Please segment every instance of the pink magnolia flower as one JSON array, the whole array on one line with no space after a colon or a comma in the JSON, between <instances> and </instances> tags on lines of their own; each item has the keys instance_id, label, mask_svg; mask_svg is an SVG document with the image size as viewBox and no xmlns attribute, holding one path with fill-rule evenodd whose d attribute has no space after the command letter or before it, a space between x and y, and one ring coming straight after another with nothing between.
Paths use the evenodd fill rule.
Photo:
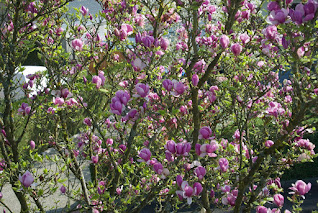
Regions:
<instances>
[{"instance_id":1,"label":"pink magnolia flower","mask_svg":"<svg viewBox=\"0 0 318 213\"><path fill-rule=\"evenodd\" d=\"M119 153L124 154L125 150L127 149L126 145L122 144L119 145L119 151L118 149Z\"/></svg>"},{"instance_id":2,"label":"pink magnolia flower","mask_svg":"<svg viewBox=\"0 0 318 213\"><path fill-rule=\"evenodd\" d=\"M224 205L228 205L235 206L235 203L237 196L234 196L233 193L227 193L226 197L224 197L222 198L222 202Z\"/></svg>"},{"instance_id":3,"label":"pink magnolia flower","mask_svg":"<svg viewBox=\"0 0 318 213\"><path fill-rule=\"evenodd\" d=\"M132 65L134 69L134 70L139 71L143 70L147 65L139 58L136 58L136 59L132 61Z\"/></svg>"},{"instance_id":4,"label":"pink magnolia flower","mask_svg":"<svg viewBox=\"0 0 318 213\"><path fill-rule=\"evenodd\" d=\"M136 161L143 162L149 162L151 157L151 153L149 149L148 148L145 148L141 149L138 155L141 159L140 159Z\"/></svg>"},{"instance_id":5,"label":"pink magnolia flower","mask_svg":"<svg viewBox=\"0 0 318 213\"><path fill-rule=\"evenodd\" d=\"M214 152L218 149L219 145L218 144L215 140L212 140L210 144L204 144L201 146L200 147L200 152L199 156L202 157L206 156L207 154L210 157L217 157L217 156Z\"/></svg>"},{"instance_id":6,"label":"pink magnolia flower","mask_svg":"<svg viewBox=\"0 0 318 213\"><path fill-rule=\"evenodd\" d=\"M83 49L83 41L80 39L74 39L72 42L72 46L75 50L80 51Z\"/></svg>"},{"instance_id":7,"label":"pink magnolia flower","mask_svg":"<svg viewBox=\"0 0 318 213\"><path fill-rule=\"evenodd\" d=\"M182 197L187 199L187 203L190 205L192 202L192 197L194 194L194 189L190 186L189 185L187 181L183 181L181 185L181 187L183 191L182 195L184 196Z\"/></svg>"},{"instance_id":8,"label":"pink magnolia flower","mask_svg":"<svg viewBox=\"0 0 318 213\"><path fill-rule=\"evenodd\" d=\"M258 206L256 209L256 212L259 213L268 213L268 209L266 207L262 206Z\"/></svg>"},{"instance_id":9,"label":"pink magnolia flower","mask_svg":"<svg viewBox=\"0 0 318 213\"><path fill-rule=\"evenodd\" d=\"M60 93L60 96L63 98L68 98L72 96L72 93L67 89L69 88L63 88Z\"/></svg>"},{"instance_id":10,"label":"pink magnolia flower","mask_svg":"<svg viewBox=\"0 0 318 213\"><path fill-rule=\"evenodd\" d=\"M32 2L28 5L27 10L28 11L32 13L38 13L38 10L37 10L35 2Z\"/></svg>"},{"instance_id":11,"label":"pink magnolia flower","mask_svg":"<svg viewBox=\"0 0 318 213\"><path fill-rule=\"evenodd\" d=\"M221 191L225 193L227 193L228 191L228 194L231 190L231 187L229 185L225 185L221 187Z\"/></svg>"},{"instance_id":12,"label":"pink magnolia flower","mask_svg":"<svg viewBox=\"0 0 318 213\"><path fill-rule=\"evenodd\" d=\"M112 145L113 143L113 139L109 138L106 140L106 144L108 145Z\"/></svg>"},{"instance_id":13,"label":"pink magnolia flower","mask_svg":"<svg viewBox=\"0 0 318 213\"><path fill-rule=\"evenodd\" d=\"M98 162L98 158L99 160L98 155L94 156L91 157L92 163L97 164Z\"/></svg>"},{"instance_id":14,"label":"pink magnolia flower","mask_svg":"<svg viewBox=\"0 0 318 213\"><path fill-rule=\"evenodd\" d=\"M116 92L115 96L120 100L122 104L127 105L128 101L130 100L130 96L129 92L120 90Z\"/></svg>"},{"instance_id":15,"label":"pink magnolia flower","mask_svg":"<svg viewBox=\"0 0 318 213\"><path fill-rule=\"evenodd\" d=\"M143 28L145 23L144 18L142 15L139 14L138 13L134 19L134 22L139 26Z\"/></svg>"},{"instance_id":16,"label":"pink magnolia flower","mask_svg":"<svg viewBox=\"0 0 318 213\"><path fill-rule=\"evenodd\" d=\"M250 37L245 33L243 34L242 34L239 36L241 41L242 41L243 44L245 44L249 42L250 41Z\"/></svg>"},{"instance_id":17,"label":"pink magnolia flower","mask_svg":"<svg viewBox=\"0 0 318 213\"><path fill-rule=\"evenodd\" d=\"M160 42L160 46L163 50L167 50L167 49L169 45L169 40L165 38L161 38Z\"/></svg>"},{"instance_id":18,"label":"pink magnolia flower","mask_svg":"<svg viewBox=\"0 0 318 213\"><path fill-rule=\"evenodd\" d=\"M32 139L30 142L30 149L33 150L35 149L35 143Z\"/></svg>"},{"instance_id":19,"label":"pink magnolia flower","mask_svg":"<svg viewBox=\"0 0 318 213\"><path fill-rule=\"evenodd\" d=\"M112 101L110 105L111 111L113 113L119 115L121 115L123 110L124 110L124 108L120 100L116 97L116 96L112 98Z\"/></svg>"},{"instance_id":20,"label":"pink magnolia flower","mask_svg":"<svg viewBox=\"0 0 318 213\"><path fill-rule=\"evenodd\" d=\"M105 83L106 77L105 79L104 72L102 71L98 71L98 76L100 77L101 81L101 85L102 87Z\"/></svg>"},{"instance_id":21,"label":"pink magnolia flower","mask_svg":"<svg viewBox=\"0 0 318 213\"><path fill-rule=\"evenodd\" d=\"M171 80L167 79L165 79L162 83L163 87L168 91L171 91L173 87L173 84Z\"/></svg>"},{"instance_id":22,"label":"pink magnolia flower","mask_svg":"<svg viewBox=\"0 0 318 213\"><path fill-rule=\"evenodd\" d=\"M220 38L220 44L223 49L226 49L228 46L230 41L228 36L226 35L222 35Z\"/></svg>"},{"instance_id":23,"label":"pink magnolia flower","mask_svg":"<svg viewBox=\"0 0 318 213\"><path fill-rule=\"evenodd\" d=\"M274 142L271 140L267 140L265 143L266 148L267 147L272 147L270 146L274 145Z\"/></svg>"},{"instance_id":24,"label":"pink magnolia flower","mask_svg":"<svg viewBox=\"0 0 318 213\"><path fill-rule=\"evenodd\" d=\"M210 139L211 135L212 135L212 131L210 127L206 126L202 127L199 131L199 139Z\"/></svg>"},{"instance_id":25,"label":"pink magnolia flower","mask_svg":"<svg viewBox=\"0 0 318 213\"><path fill-rule=\"evenodd\" d=\"M309 192L311 188L311 183L306 184L305 182L301 180L297 180L295 184L292 184L292 187L288 188L290 189L294 192L290 192L290 194L295 194L295 193L302 196Z\"/></svg>"},{"instance_id":26,"label":"pink magnolia flower","mask_svg":"<svg viewBox=\"0 0 318 213\"><path fill-rule=\"evenodd\" d=\"M64 99L59 97L55 97L57 98L53 97L53 104L55 105L62 106L64 103Z\"/></svg>"},{"instance_id":27,"label":"pink magnolia flower","mask_svg":"<svg viewBox=\"0 0 318 213\"><path fill-rule=\"evenodd\" d=\"M310 143L309 139L299 139L296 145L297 147L301 147L306 149L310 151L314 151L315 146L311 141Z\"/></svg>"},{"instance_id":28,"label":"pink magnolia flower","mask_svg":"<svg viewBox=\"0 0 318 213\"><path fill-rule=\"evenodd\" d=\"M128 81L126 80L122 81L119 83L119 86L123 87L127 87L128 85Z\"/></svg>"},{"instance_id":29,"label":"pink magnolia flower","mask_svg":"<svg viewBox=\"0 0 318 213\"><path fill-rule=\"evenodd\" d=\"M28 187L31 186L31 185L34 181L34 179L32 175L29 171L27 171L22 175L23 176L19 175L19 180L24 187Z\"/></svg>"},{"instance_id":30,"label":"pink magnolia flower","mask_svg":"<svg viewBox=\"0 0 318 213\"><path fill-rule=\"evenodd\" d=\"M120 187L116 188L116 192L119 196L120 195L123 189L123 185Z\"/></svg>"},{"instance_id":31,"label":"pink magnolia flower","mask_svg":"<svg viewBox=\"0 0 318 213\"><path fill-rule=\"evenodd\" d=\"M241 14L241 16L243 19L247 19L247 21L250 17L251 11L249 10L243 10Z\"/></svg>"},{"instance_id":32,"label":"pink magnolia flower","mask_svg":"<svg viewBox=\"0 0 318 213\"><path fill-rule=\"evenodd\" d=\"M125 40L127 37L128 36L132 34L133 33L133 29L131 25L127 24L123 24L122 26L121 24L121 28L120 30L116 29L115 30L115 35L118 36L121 41Z\"/></svg>"},{"instance_id":33,"label":"pink magnolia flower","mask_svg":"<svg viewBox=\"0 0 318 213\"><path fill-rule=\"evenodd\" d=\"M275 194L274 197L274 202L278 207L282 207L284 204L284 196L280 194Z\"/></svg>"},{"instance_id":34,"label":"pink magnolia flower","mask_svg":"<svg viewBox=\"0 0 318 213\"><path fill-rule=\"evenodd\" d=\"M96 88L99 89L101 87L102 83L102 79L98 76L93 76L92 81L92 83L96 84Z\"/></svg>"},{"instance_id":35,"label":"pink magnolia flower","mask_svg":"<svg viewBox=\"0 0 318 213\"><path fill-rule=\"evenodd\" d=\"M265 29L263 33L264 33L265 37L269 40L274 40L277 36L278 35L277 28L275 25L271 25L269 26Z\"/></svg>"},{"instance_id":36,"label":"pink magnolia flower","mask_svg":"<svg viewBox=\"0 0 318 213\"><path fill-rule=\"evenodd\" d=\"M149 48L153 46L154 42L154 37L152 36L147 36L149 35L142 37L141 39L142 43L144 46Z\"/></svg>"},{"instance_id":37,"label":"pink magnolia flower","mask_svg":"<svg viewBox=\"0 0 318 213\"><path fill-rule=\"evenodd\" d=\"M200 151L201 145L202 144L196 144L195 147L196 154L199 156L201 153L201 149Z\"/></svg>"},{"instance_id":38,"label":"pink magnolia flower","mask_svg":"<svg viewBox=\"0 0 318 213\"><path fill-rule=\"evenodd\" d=\"M269 11L275 11L280 9L280 7L277 1L272 1L268 3L267 8Z\"/></svg>"},{"instance_id":39,"label":"pink magnolia flower","mask_svg":"<svg viewBox=\"0 0 318 213\"><path fill-rule=\"evenodd\" d=\"M83 121L84 124L88 126L92 126L92 120L91 119L87 117L87 119L86 117Z\"/></svg>"},{"instance_id":40,"label":"pink magnolia flower","mask_svg":"<svg viewBox=\"0 0 318 213\"><path fill-rule=\"evenodd\" d=\"M64 102L69 106L73 106L76 105L74 106L78 105L77 99L76 101L74 98L71 98L68 100ZM84 104L85 106L85 103Z\"/></svg>"},{"instance_id":41,"label":"pink magnolia flower","mask_svg":"<svg viewBox=\"0 0 318 213\"><path fill-rule=\"evenodd\" d=\"M193 86L197 86L199 81L199 78L197 74L194 74L192 77L192 82Z\"/></svg>"},{"instance_id":42,"label":"pink magnolia flower","mask_svg":"<svg viewBox=\"0 0 318 213\"><path fill-rule=\"evenodd\" d=\"M26 103L22 103L20 108L18 109L18 113L24 116L27 115L29 115L31 111L31 107Z\"/></svg>"},{"instance_id":43,"label":"pink magnolia flower","mask_svg":"<svg viewBox=\"0 0 318 213\"><path fill-rule=\"evenodd\" d=\"M313 19L315 15L315 13L318 7L318 4L313 1L309 1L304 5L301 3L296 5L295 10L290 10L289 14L292 20L293 21L297 24L299 25L307 21L309 21Z\"/></svg>"},{"instance_id":44,"label":"pink magnolia flower","mask_svg":"<svg viewBox=\"0 0 318 213\"><path fill-rule=\"evenodd\" d=\"M165 156L168 162L173 162L174 161L174 157L172 153L167 150L165 152Z\"/></svg>"},{"instance_id":45,"label":"pink magnolia flower","mask_svg":"<svg viewBox=\"0 0 318 213\"><path fill-rule=\"evenodd\" d=\"M199 73L203 73L206 71L204 70L206 66L206 63L203 58L202 60L200 60L197 62L195 64L193 68L194 72Z\"/></svg>"},{"instance_id":46,"label":"pink magnolia flower","mask_svg":"<svg viewBox=\"0 0 318 213\"><path fill-rule=\"evenodd\" d=\"M194 170L194 174L198 177L199 180L202 180L206 173L206 171L204 167L200 166L198 167Z\"/></svg>"},{"instance_id":47,"label":"pink magnolia flower","mask_svg":"<svg viewBox=\"0 0 318 213\"><path fill-rule=\"evenodd\" d=\"M229 167L229 163L227 159L225 158L220 158L219 161L219 165L220 169L222 172L226 172L227 171Z\"/></svg>"},{"instance_id":48,"label":"pink magnolia flower","mask_svg":"<svg viewBox=\"0 0 318 213\"><path fill-rule=\"evenodd\" d=\"M297 53L297 54L299 58L303 57L305 53L305 49L303 45L302 47L298 48Z\"/></svg>"},{"instance_id":49,"label":"pink magnolia flower","mask_svg":"<svg viewBox=\"0 0 318 213\"><path fill-rule=\"evenodd\" d=\"M134 95L134 97L140 97L144 98L148 95L149 91L149 86L142 83L138 83L135 87L136 91L139 94Z\"/></svg>"},{"instance_id":50,"label":"pink magnolia flower","mask_svg":"<svg viewBox=\"0 0 318 213\"><path fill-rule=\"evenodd\" d=\"M165 146L165 147L171 154L175 154L176 152L176 143L172 140L168 140Z\"/></svg>"},{"instance_id":51,"label":"pink magnolia flower","mask_svg":"<svg viewBox=\"0 0 318 213\"><path fill-rule=\"evenodd\" d=\"M186 87L182 82L178 82L175 80L171 81L173 82L173 86L174 90L171 94L175 96L176 97L178 97L183 94L186 89Z\"/></svg>"},{"instance_id":52,"label":"pink magnolia flower","mask_svg":"<svg viewBox=\"0 0 318 213\"><path fill-rule=\"evenodd\" d=\"M269 107L267 108L265 112L267 112L265 113L271 116L273 116L277 118L279 115L283 115L285 113L285 109L283 108L282 107L280 103L274 102L273 101L269 103Z\"/></svg>"},{"instance_id":53,"label":"pink magnolia flower","mask_svg":"<svg viewBox=\"0 0 318 213\"><path fill-rule=\"evenodd\" d=\"M293 22L294 22L298 25L302 24L303 22L303 17L304 13L302 9L303 9L303 7L300 11L300 7L297 7L298 5L296 7L297 9L295 11L293 10L290 11L290 16Z\"/></svg>"},{"instance_id":54,"label":"pink magnolia flower","mask_svg":"<svg viewBox=\"0 0 318 213\"><path fill-rule=\"evenodd\" d=\"M52 107L49 107L47 111L48 114L55 114L55 111L56 109Z\"/></svg>"},{"instance_id":55,"label":"pink magnolia flower","mask_svg":"<svg viewBox=\"0 0 318 213\"><path fill-rule=\"evenodd\" d=\"M137 109L134 108L130 110L127 115L129 119L136 120L138 118L139 114L137 110Z\"/></svg>"},{"instance_id":56,"label":"pink magnolia flower","mask_svg":"<svg viewBox=\"0 0 318 213\"><path fill-rule=\"evenodd\" d=\"M206 94L210 102L213 103L217 98L216 93L213 91L207 91Z\"/></svg>"},{"instance_id":57,"label":"pink magnolia flower","mask_svg":"<svg viewBox=\"0 0 318 213\"><path fill-rule=\"evenodd\" d=\"M164 169L162 164L159 162L158 162L154 164L153 167L154 171L158 174L159 174L159 175L163 173Z\"/></svg>"},{"instance_id":58,"label":"pink magnolia flower","mask_svg":"<svg viewBox=\"0 0 318 213\"><path fill-rule=\"evenodd\" d=\"M285 103L291 103L292 101L292 97L289 95L284 97L286 98L284 99Z\"/></svg>"},{"instance_id":59,"label":"pink magnolia flower","mask_svg":"<svg viewBox=\"0 0 318 213\"><path fill-rule=\"evenodd\" d=\"M203 190L203 188L201 184L202 183L196 182L193 184L193 186L195 193L196 196L200 195L200 194Z\"/></svg>"},{"instance_id":60,"label":"pink magnolia flower","mask_svg":"<svg viewBox=\"0 0 318 213\"><path fill-rule=\"evenodd\" d=\"M183 142L181 143L176 144L176 155L179 156L188 156L189 153L191 149L191 145L192 144Z\"/></svg>"},{"instance_id":61,"label":"pink magnolia flower","mask_svg":"<svg viewBox=\"0 0 318 213\"><path fill-rule=\"evenodd\" d=\"M183 180L182 176L181 175L177 175L176 180L178 186L181 187Z\"/></svg>"},{"instance_id":62,"label":"pink magnolia flower","mask_svg":"<svg viewBox=\"0 0 318 213\"><path fill-rule=\"evenodd\" d=\"M84 17L85 16L87 15L89 10L85 7L83 5L80 10L80 11Z\"/></svg>"},{"instance_id":63,"label":"pink magnolia flower","mask_svg":"<svg viewBox=\"0 0 318 213\"><path fill-rule=\"evenodd\" d=\"M282 9L276 10L271 12L267 19L268 22L274 25L276 25L281 24L285 22L289 13L289 11L290 10L282 8L284 9Z\"/></svg>"},{"instance_id":64,"label":"pink magnolia flower","mask_svg":"<svg viewBox=\"0 0 318 213\"><path fill-rule=\"evenodd\" d=\"M231 49L232 53L236 56L237 56L241 53L242 49L242 46L238 43L234 43L233 45L232 43Z\"/></svg>"},{"instance_id":65,"label":"pink magnolia flower","mask_svg":"<svg viewBox=\"0 0 318 213\"><path fill-rule=\"evenodd\" d=\"M64 30L62 27L58 27L60 28L57 28L55 32L57 36L61 36Z\"/></svg>"}]
</instances>

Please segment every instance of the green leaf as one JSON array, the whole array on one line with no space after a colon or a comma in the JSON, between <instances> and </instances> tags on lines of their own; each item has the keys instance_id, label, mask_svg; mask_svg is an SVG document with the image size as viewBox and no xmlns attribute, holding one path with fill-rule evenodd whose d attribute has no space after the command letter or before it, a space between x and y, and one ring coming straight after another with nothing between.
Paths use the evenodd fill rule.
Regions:
<instances>
[{"instance_id":1,"label":"green leaf","mask_svg":"<svg viewBox=\"0 0 318 213\"><path fill-rule=\"evenodd\" d=\"M62 183L66 181L67 179L68 178L61 179L60 177L57 181L60 183Z\"/></svg>"},{"instance_id":2,"label":"green leaf","mask_svg":"<svg viewBox=\"0 0 318 213\"><path fill-rule=\"evenodd\" d=\"M104 93L109 93L109 91L105 89L100 89L98 90Z\"/></svg>"}]
</instances>

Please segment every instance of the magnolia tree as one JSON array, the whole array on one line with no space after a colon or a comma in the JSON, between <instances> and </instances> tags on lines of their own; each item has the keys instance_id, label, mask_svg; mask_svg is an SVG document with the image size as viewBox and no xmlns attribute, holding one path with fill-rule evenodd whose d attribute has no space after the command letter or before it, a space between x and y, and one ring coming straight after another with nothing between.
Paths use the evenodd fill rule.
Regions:
<instances>
[{"instance_id":1,"label":"magnolia tree","mask_svg":"<svg viewBox=\"0 0 318 213\"><path fill-rule=\"evenodd\" d=\"M40 211L44 211L42 199L58 190L78 204L76 210L90 209L96 212L139 212L147 205L155 201L156 211L167 212L195 203L207 212L212 212L215 208L249 212L253 209L259 212L279 212L284 204L280 179L285 169L295 164L312 160L315 155L313 143L302 137L306 133L312 133L316 124L318 86L317 79L317 2L313 0L299 4L287 1L255 2L237 0L231 1L170 1L160 0L154 1L114 0L99 1L101 8L99 15L93 15L84 7L78 9L76 14L67 14L62 17L64 1L1 1L6 11L1 17L1 80L5 96L1 103L2 116L1 123L2 186L8 182L12 184L24 212L29 211L28 203L30 197ZM13 101L14 86L12 82L24 57L33 48L37 48L47 69L48 86L31 97L29 88L43 77L39 74L28 76L29 80L23 87L27 97L20 101ZM294 203L293 212L301 211L301 205L312 184L298 180L289 190L291 195L288 199ZM58 172L48 169L39 171L33 166L44 161L41 152L50 147L58 151L55 157L45 159L57 163ZM81 185L77 188L70 188L67 179L64 183L61 177L73 175ZM89 165L92 179L86 180L83 174L83 162ZM72 53L66 52L62 47L62 39L72 48ZM282 75L289 75L283 82Z\"/></svg>"}]
</instances>

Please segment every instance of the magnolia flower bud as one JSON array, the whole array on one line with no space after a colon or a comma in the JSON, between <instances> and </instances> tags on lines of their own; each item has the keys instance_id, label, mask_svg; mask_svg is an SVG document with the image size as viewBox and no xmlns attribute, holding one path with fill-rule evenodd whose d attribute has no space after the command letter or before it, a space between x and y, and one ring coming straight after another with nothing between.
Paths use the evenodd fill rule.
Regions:
<instances>
[{"instance_id":1,"label":"magnolia flower bud","mask_svg":"<svg viewBox=\"0 0 318 213\"><path fill-rule=\"evenodd\" d=\"M30 146L31 150L34 150L35 148L35 143L32 139L30 142Z\"/></svg>"}]
</instances>

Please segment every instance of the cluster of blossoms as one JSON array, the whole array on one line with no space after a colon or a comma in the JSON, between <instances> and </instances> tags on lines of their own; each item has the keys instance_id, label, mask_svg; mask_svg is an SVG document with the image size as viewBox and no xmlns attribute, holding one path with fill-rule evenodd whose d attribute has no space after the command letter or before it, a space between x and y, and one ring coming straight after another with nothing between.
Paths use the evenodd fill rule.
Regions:
<instances>
[{"instance_id":1,"label":"cluster of blossoms","mask_svg":"<svg viewBox=\"0 0 318 213\"><path fill-rule=\"evenodd\" d=\"M213 140L209 143L211 144L206 144L200 145L202 144L196 144L195 147L196 154L200 157L205 157L207 154L210 157L217 157L217 154L215 154L215 151L217 151L219 146L217 141Z\"/></svg>"},{"instance_id":2,"label":"cluster of blossoms","mask_svg":"<svg viewBox=\"0 0 318 213\"><path fill-rule=\"evenodd\" d=\"M313 156L315 153L314 149L315 147L316 146L307 139L298 139L300 140L296 140L296 147L300 147L306 149L310 151Z\"/></svg>"},{"instance_id":3,"label":"cluster of blossoms","mask_svg":"<svg viewBox=\"0 0 318 213\"><path fill-rule=\"evenodd\" d=\"M140 150L138 156L142 159L138 159L139 162L145 162L153 167L153 169L157 174L162 175L161 178L164 179L170 174L169 170L166 168L164 168L162 164L155 158L152 158L151 160L151 152L148 148L144 148Z\"/></svg>"},{"instance_id":4,"label":"cluster of blossoms","mask_svg":"<svg viewBox=\"0 0 318 213\"><path fill-rule=\"evenodd\" d=\"M263 206L259 206L256 208L256 212L259 213L281 213L280 208L282 208L284 204L284 196L280 194L275 194L273 197L273 201L276 206L278 206L278 208L271 209ZM304 181L300 180L299 180L294 184L292 184L292 187L288 188L293 191L288 193L296 196L300 196L304 199L305 199L304 195L308 193L310 191L311 187L311 183L306 184ZM278 183L275 179L275 183L278 184L279 187L281 187L279 180L278 179ZM286 213L290 213L290 211L288 210L283 211ZM270 181L269 185L271 183Z\"/></svg>"},{"instance_id":5,"label":"cluster of blossoms","mask_svg":"<svg viewBox=\"0 0 318 213\"><path fill-rule=\"evenodd\" d=\"M206 92L206 96L207 96L209 101L211 102L209 103L213 103L217 98L216 91L219 91L219 88L216 86L212 86L208 89L210 90Z\"/></svg>"},{"instance_id":6,"label":"cluster of blossoms","mask_svg":"<svg viewBox=\"0 0 318 213\"><path fill-rule=\"evenodd\" d=\"M271 102L270 101L269 106L266 111L266 115L267 114L271 116L273 116L277 118L279 116L281 116L285 114L285 110L280 103L275 102Z\"/></svg>"},{"instance_id":7,"label":"cluster of blossoms","mask_svg":"<svg viewBox=\"0 0 318 213\"><path fill-rule=\"evenodd\" d=\"M178 185L181 190L177 190L176 193L178 196L180 200L187 199L187 203L190 205L192 202L192 197L195 196L199 196L203 190L201 183L197 182L193 183L193 188L187 181L183 181L183 180L182 176L178 175L176 178L177 185Z\"/></svg>"},{"instance_id":8,"label":"cluster of blossoms","mask_svg":"<svg viewBox=\"0 0 318 213\"><path fill-rule=\"evenodd\" d=\"M137 93L138 94L136 94L132 96L137 97L146 98L149 93L149 88L148 84L138 83L137 85L136 83L135 89Z\"/></svg>"},{"instance_id":9,"label":"cluster of blossoms","mask_svg":"<svg viewBox=\"0 0 318 213\"><path fill-rule=\"evenodd\" d=\"M309 0L306 4L303 5L302 3L297 4L294 9L285 8L281 8L278 2L274 1L270 2L267 6L267 10L272 11L268 17L268 21L274 25L276 25L288 22L291 19L295 24L300 25L304 23L313 19L315 15L315 13L318 7L318 3L317 2L313 0ZM293 1L289 1L288 4L289 4Z\"/></svg>"},{"instance_id":10,"label":"cluster of blossoms","mask_svg":"<svg viewBox=\"0 0 318 213\"><path fill-rule=\"evenodd\" d=\"M37 79L41 78L41 74L40 73L37 73L33 74L29 74L25 77L30 80L28 80L28 82L23 84L23 88L24 90L28 90L28 89L32 90L36 89L34 87L34 83L36 80ZM40 92L42 91L38 91L38 95ZM34 95L36 95L35 93Z\"/></svg>"},{"instance_id":11,"label":"cluster of blossoms","mask_svg":"<svg viewBox=\"0 0 318 213\"><path fill-rule=\"evenodd\" d=\"M113 113L119 115L121 115L127 105L129 100L130 100L130 95L128 91L124 91L120 90L116 92L115 97L113 97L110 106L112 114Z\"/></svg>"},{"instance_id":12,"label":"cluster of blossoms","mask_svg":"<svg viewBox=\"0 0 318 213\"><path fill-rule=\"evenodd\" d=\"M102 86L104 86L105 82L105 78L104 73L103 71L99 71L97 76L95 76L97 75L93 76L92 81L93 84L96 84L96 88L98 89Z\"/></svg>"},{"instance_id":13,"label":"cluster of blossoms","mask_svg":"<svg viewBox=\"0 0 318 213\"><path fill-rule=\"evenodd\" d=\"M53 104L58 107L61 108L65 106L65 105L68 107L76 107L80 108L82 107L81 102L85 107L87 104L82 102L82 97L79 96L78 99L73 98L73 94L66 88L62 88L64 89L56 90L52 90L51 93L54 97L53 98ZM51 107L49 107L47 111L47 113L55 114L55 108Z\"/></svg>"},{"instance_id":14,"label":"cluster of blossoms","mask_svg":"<svg viewBox=\"0 0 318 213\"><path fill-rule=\"evenodd\" d=\"M31 106L30 106L26 103L22 103L20 108L18 109L18 113L22 115L23 116L29 115L31 112Z\"/></svg>"},{"instance_id":15,"label":"cluster of blossoms","mask_svg":"<svg viewBox=\"0 0 318 213\"><path fill-rule=\"evenodd\" d=\"M62 157L76 157L88 159L95 170L95 180L90 184L82 184L84 198L88 197L84 207L96 208L92 211L112 211L120 205L127 210L137 203L147 204L149 198L144 198L145 192L152 198L165 195L174 205L175 199L186 200L188 204L212 187L216 187L216 195L211 189L211 197L202 196L198 201L208 210L204 203L210 206L211 198L216 206L237 207L243 203L252 208L255 203L250 203L249 196L258 189L260 177L268 167L286 165L295 160L284 155L285 148L292 152L290 156L299 151L309 155L307 159L314 154L314 145L308 140L302 139L302 134L292 119L295 113L293 101L298 100L296 92L297 81L287 81L282 88L279 84L279 74L275 70L285 69L284 65L278 64L285 53L297 52L298 56L303 56L310 50L312 43L304 42L299 50L288 49L290 44L309 38L306 31L289 33L282 24L293 27L291 31L301 30L299 25L307 23L314 18L318 8L316 0L310 0L306 3L296 5L295 9L281 8L279 2L274 1L269 3L268 8L271 12L267 22L271 24L264 29L253 29L254 25L264 26L258 22L248 22L251 17L258 19L258 9L254 4L247 1L237 2L222 2L218 5L214 5L208 0L185 1L179 0L174 4L155 5L157 2L137 1L133 0L129 3L123 1L98 1L104 6L103 17L107 27L105 35L106 41L97 34L97 29L91 29L84 25L94 18L84 6L79 10L83 17L74 27L70 27L71 43L75 55L73 64L65 67L77 67L62 74L74 78L69 83L78 82L74 74L85 75L85 70L92 58L100 60L100 53L105 54L105 64L121 63L106 71L115 76L111 85L123 87L114 94L109 90L102 91L112 98L109 107L112 114L105 122L98 120L101 116L96 105L87 108L88 112L92 109L90 116L83 119L86 131L81 134L75 142L75 148L63 148L65 153L60 153ZM67 106L81 106L82 100L72 98L72 94L66 87L53 92L53 105L62 113L56 113L56 117L70 112L76 116L79 112ZM83 75L85 90L79 88L76 92L88 92L87 99L92 103L95 97L89 97L91 86L101 89L108 81L102 70L92 76L91 84L87 84L87 78ZM273 191L273 201L280 209L284 204L284 198L277 189L269 184L256 196L263 204ZM294 197L306 195L312 186L298 180L291 188ZM29 187L35 180L28 171L18 179L24 187ZM64 30L58 26L49 31L50 38L43 43L53 45L53 33L60 37ZM42 10L33 2L25 7L29 15L34 16ZM111 134L116 142L109 138L103 145L101 139L92 131L96 129L102 134ZM32 109L24 102L18 111L23 115L29 115ZM187 15L181 18L177 13L193 15L192 19L168 29L173 24L187 19ZM256 212L278 212L281 210L258 206ZM231 140L228 133L236 129L232 142L216 139L224 136ZM317 86L300 80L300 86L311 90ZM294 142L287 148L282 146L273 152L273 148L285 141ZM281 134L264 136L269 130L280 128ZM10 19L4 25L11 33L15 27ZM30 81L23 87L32 87L37 76L29 76ZM61 119L54 119L56 126L62 126L55 131L64 130L64 125L60 125ZM30 149L35 150L35 142L30 140ZM166 141L163 149L162 143L150 143L150 141ZM54 114L55 108L49 107L48 113ZM119 51L126 58L120 62ZM60 192L66 194L66 187L62 186ZM168 192L174 187L177 195ZM56 138L56 149L61 138ZM86 59L86 55L99 54ZM305 71L309 77L311 67ZM290 5L292 1L288 0L283 4ZM221 20L212 25L213 19ZM273 181L276 185L280 185L279 180ZM135 42L129 40L133 34ZM285 168L278 167L279 173ZM306 102L309 96L303 95ZM177 29L172 34L170 29ZM176 176L176 184L172 183ZM249 186L251 194L246 190ZM142 148L141 140L145 141ZM313 93L318 93L317 87ZM176 39L170 37L176 35Z\"/></svg>"},{"instance_id":16,"label":"cluster of blossoms","mask_svg":"<svg viewBox=\"0 0 318 213\"><path fill-rule=\"evenodd\" d=\"M242 45L239 43L233 43L230 48L232 53L236 56L240 55L240 54L242 51ZM229 37L226 35L222 35L220 38L220 44L223 49L224 49L228 48L230 41ZM247 43L248 38L247 38L244 36L242 36L242 39L243 43Z\"/></svg>"},{"instance_id":17,"label":"cluster of blossoms","mask_svg":"<svg viewBox=\"0 0 318 213\"><path fill-rule=\"evenodd\" d=\"M162 83L163 87L169 92L171 92L172 95L176 97L178 97L184 93L186 91L187 87L187 86L183 85L185 84L181 82L176 80L165 79Z\"/></svg>"},{"instance_id":18,"label":"cluster of blossoms","mask_svg":"<svg viewBox=\"0 0 318 213\"><path fill-rule=\"evenodd\" d=\"M114 33L119 39L121 41L125 40L127 37L133 33L133 29L131 25L127 24L122 24L120 28L121 29L117 29L117 27L114 31Z\"/></svg>"},{"instance_id":19,"label":"cluster of blossoms","mask_svg":"<svg viewBox=\"0 0 318 213\"><path fill-rule=\"evenodd\" d=\"M166 158L169 162L174 161L174 156L188 156L191 149L191 144L185 141L178 143L176 143L172 140L168 140L165 146L166 150L165 152L166 156Z\"/></svg>"},{"instance_id":20,"label":"cluster of blossoms","mask_svg":"<svg viewBox=\"0 0 318 213\"><path fill-rule=\"evenodd\" d=\"M234 206L235 204L236 198L237 200L238 191L237 189L233 189L231 192L231 187L228 185L224 185L226 186L221 187L221 191L226 194L224 194L223 198L222 196L222 204L227 205Z\"/></svg>"},{"instance_id":21,"label":"cluster of blossoms","mask_svg":"<svg viewBox=\"0 0 318 213\"><path fill-rule=\"evenodd\" d=\"M74 39L71 44L72 44L73 49L77 51L82 51L83 49L83 45L84 47L83 41L80 39Z\"/></svg>"},{"instance_id":22,"label":"cluster of blossoms","mask_svg":"<svg viewBox=\"0 0 318 213\"><path fill-rule=\"evenodd\" d=\"M99 157L97 157L103 153L106 153L106 149L102 148L102 141L99 137L95 135L91 135L91 133L85 133L85 132L77 136L76 141L77 139L77 148L73 150L73 152L75 156L79 156L79 155L85 158L88 156L89 150L91 148L93 152L91 158L92 163L98 163L99 159ZM65 153L67 157L69 154L69 150L65 149Z\"/></svg>"}]
</instances>

